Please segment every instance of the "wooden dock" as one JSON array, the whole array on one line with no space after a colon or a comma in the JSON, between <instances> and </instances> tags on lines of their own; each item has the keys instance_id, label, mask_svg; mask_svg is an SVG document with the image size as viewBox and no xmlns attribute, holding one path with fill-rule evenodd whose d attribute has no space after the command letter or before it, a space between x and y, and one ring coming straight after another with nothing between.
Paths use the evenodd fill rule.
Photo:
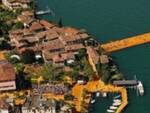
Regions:
<instances>
[{"instance_id":1,"label":"wooden dock","mask_svg":"<svg viewBox=\"0 0 150 113\"><path fill-rule=\"evenodd\" d=\"M144 34L128 38L123 39L121 40L113 41L109 43L103 44L100 46L107 52L112 52L119 51L119 50L135 46L146 43L150 42L150 33L145 33L147 34Z\"/></svg>"}]
</instances>

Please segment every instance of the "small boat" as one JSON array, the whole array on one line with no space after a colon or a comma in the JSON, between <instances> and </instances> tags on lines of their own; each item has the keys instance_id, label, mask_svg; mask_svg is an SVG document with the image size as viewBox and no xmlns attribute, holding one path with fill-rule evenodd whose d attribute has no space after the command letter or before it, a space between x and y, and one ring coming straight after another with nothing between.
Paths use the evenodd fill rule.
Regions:
<instances>
[{"instance_id":1,"label":"small boat","mask_svg":"<svg viewBox=\"0 0 150 113\"><path fill-rule=\"evenodd\" d=\"M95 102L95 100L91 100L91 104L94 104Z\"/></svg>"},{"instance_id":2,"label":"small boat","mask_svg":"<svg viewBox=\"0 0 150 113\"><path fill-rule=\"evenodd\" d=\"M121 102L121 100L119 99L115 99L112 101L117 102Z\"/></svg>"},{"instance_id":3,"label":"small boat","mask_svg":"<svg viewBox=\"0 0 150 113\"><path fill-rule=\"evenodd\" d=\"M140 95L143 96L144 94L144 89L143 85L141 81L138 81L138 83L137 87Z\"/></svg>"},{"instance_id":4,"label":"small boat","mask_svg":"<svg viewBox=\"0 0 150 113\"><path fill-rule=\"evenodd\" d=\"M115 110L119 107L114 106L110 106L110 109Z\"/></svg>"},{"instance_id":5,"label":"small boat","mask_svg":"<svg viewBox=\"0 0 150 113\"><path fill-rule=\"evenodd\" d=\"M113 106L117 106L121 105L121 102L117 102L113 103Z\"/></svg>"},{"instance_id":6,"label":"small boat","mask_svg":"<svg viewBox=\"0 0 150 113\"><path fill-rule=\"evenodd\" d=\"M107 109L107 112L110 113L114 113L116 111L109 109Z\"/></svg>"},{"instance_id":7,"label":"small boat","mask_svg":"<svg viewBox=\"0 0 150 113\"><path fill-rule=\"evenodd\" d=\"M107 97L107 93L103 92L105 93L102 93L102 97Z\"/></svg>"},{"instance_id":8,"label":"small boat","mask_svg":"<svg viewBox=\"0 0 150 113\"><path fill-rule=\"evenodd\" d=\"M120 93L119 95L115 96L114 99L117 99L121 97Z\"/></svg>"},{"instance_id":9,"label":"small boat","mask_svg":"<svg viewBox=\"0 0 150 113\"><path fill-rule=\"evenodd\" d=\"M96 95L96 97L99 97L100 96L100 92L97 92Z\"/></svg>"},{"instance_id":10,"label":"small boat","mask_svg":"<svg viewBox=\"0 0 150 113\"><path fill-rule=\"evenodd\" d=\"M37 10L36 15L42 15L50 13L51 11L49 9L47 10L43 11L45 10L38 11Z\"/></svg>"}]
</instances>

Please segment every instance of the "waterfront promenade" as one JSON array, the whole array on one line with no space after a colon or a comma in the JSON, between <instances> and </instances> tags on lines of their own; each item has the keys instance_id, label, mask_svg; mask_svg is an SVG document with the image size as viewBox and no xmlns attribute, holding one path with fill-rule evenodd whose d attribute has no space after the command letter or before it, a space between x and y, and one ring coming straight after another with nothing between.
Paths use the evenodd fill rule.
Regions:
<instances>
[{"instance_id":1,"label":"waterfront promenade","mask_svg":"<svg viewBox=\"0 0 150 113\"><path fill-rule=\"evenodd\" d=\"M150 42L150 33L145 33L147 34L144 34L128 38L123 39L121 40L113 41L109 43L103 44L100 46L107 52L113 52L123 49L135 46L146 43Z\"/></svg>"}]
</instances>

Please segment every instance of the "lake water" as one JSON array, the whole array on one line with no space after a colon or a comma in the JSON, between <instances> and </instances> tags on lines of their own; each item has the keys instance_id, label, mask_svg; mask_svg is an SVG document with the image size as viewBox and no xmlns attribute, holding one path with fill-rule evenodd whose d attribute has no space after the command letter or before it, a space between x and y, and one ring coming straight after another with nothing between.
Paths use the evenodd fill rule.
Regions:
<instances>
[{"instance_id":1,"label":"lake water","mask_svg":"<svg viewBox=\"0 0 150 113\"><path fill-rule=\"evenodd\" d=\"M83 28L87 30L91 34L102 43L103 43L136 35L145 33L150 31L150 0L37 0L38 9L46 9L47 5L56 15L52 15L40 16L43 18L53 21L58 22L61 17L63 25L76 27L77 28ZM133 79L136 74L137 78L141 80L144 84L145 88L145 96L141 97L136 96L136 91L129 91L129 103L124 112L125 113L150 113L150 109L149 105L150 101L150 50L150 43L126 49L112 54L115 60L118 64L122 72L125 76L127 78ZM99 101L95 104L93 113L106 113L106 109L111 105L112 99L102 99L104 100L99 99Z\"/></svg>"}]
</instances>

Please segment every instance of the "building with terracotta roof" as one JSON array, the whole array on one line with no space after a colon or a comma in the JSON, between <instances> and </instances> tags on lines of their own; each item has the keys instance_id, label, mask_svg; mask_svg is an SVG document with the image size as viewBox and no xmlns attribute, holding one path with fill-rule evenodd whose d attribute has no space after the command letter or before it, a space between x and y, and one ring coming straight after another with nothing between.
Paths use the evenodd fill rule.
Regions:
<instances>
[{"instance_id":1,"label":"building with terracotta roof","mask_svg":"<svg viewBox=\"0 0 150 113\"><path fill-rule=\"evenodd\" d=\"M27 11L23 11L22 14L23 15L28 17L32 17L33 18L34 17L34 13L32 11L28 11L27 9Z\"/></svg>"},{"instance_id":2,"label":"building with terracotta roof","mask_svg":"<svg viewBox=\"0 0 150 113\"><path fill-rule=\"evenodd\" d=\"M69 60L69 62L73 62L74 58L74 55L78 53L78 50L85 48L84 43L84 41L88 39L89 37L89 35L84 32L81 31L70 27L65 27L61 28L45 20L35 20L30 24L29 28L24 29L20 30L17 30L9 32L9 35L11 43L16 47L20 54L21 53L28 49L35 51L41 51L43 57L45 62L52 61L54 61L55 64L59 64L59 62L55 61L59 59L54 57L61 55L61 58L64 59L63 62L67 60Z\"/></svg>"},{"instance_id":3,"label":"building with terracotta roof","mask_svg":"<svg viewBox=\"0 0 150 113\"><path fill-rule=\"evenodd\" d=\"M63 42L68 45L77 44L83 43L85 40L89 39L89 35L88 34L74 28L69 27L65 27L64 29L63 27L63 35L60 37Z\"/></svg>"},{"instance_id":4,"label":"building with terracotta roof","mask_svg":"<svg viewBox=\"0 0 150 113\"><path fill-rule=\"evenodd\" d=\"M37 32L40 31L44 31L45 27L38 22L39 21L35 21L33 22L32 22L30 26L30 30L33 31Z\"/></svg>"},{"instance_id":5,"label":"building with terracotta roof","mask_svg":"<svg viewBox=\"0 0 150 113\"><path fill-rule=\"evenodd\" d=\"M65 47L65 50L68 52L77 52L81 49L84 49L86 47L82 44L74 44L70 45L66 45Z\"/></svg>"},{"instance_id":6,"label":"building with terracotta roof","mask_svg":"<svg viewBox=\"0 0 150 113\"><path fill-rule=\"evenodd\" d=\"M12 63L11 65L8 61L4 60L1 60L0 63L0 91L11 90L15 90L16 89L16 85L15 80L16 80L15 71L12 65Z\"/></svg>"},{"instance_id":7,"label":"building with terracotta roof","mask_svg":"<svg viewBox=\"0 0 150 113\"><path fill-rule=\"evenodd\" d=\"M42 24L46 29L50 29L54 27L55 27L57 26L53 23L51 23L45 20L40 20L40 24Z\"/></svg>"},{"instance_id":8,"label":"building with terracotta roof","mask_svg":"<svg viewBox=\"0 0 150 113\"><path fill-rule=\"evenodd\" d=\"M22 14L17 17L17 20L21 22L22 24L23 22L24 27L29 27L30 23L31 23L35 20L34 17L34 13L30 11L23 11Z\"/></svg>"},{"instance_id":9,"label":"building with terracotta roof","mask_svg":"<svg viewBox=\"0 0 150 113\"><path fill-rule=\"evenodd\" d=\"M0 113L9 113L11 108L11 105L8 103L7 103L5 98L1 98L0 101Z\"/></svg>"},{"instance_id":10,"label":"building with terracotta roof","mask_svg":"<svg viewBox=\"0 0 150 113\"><path fill-rule=\"evenodd\" d=\"M28 6L31 1L32 0L2 0L2 3L7 7L12 10L13 9L24 8L28 8Z\"/></svg>"},{"instance_id":11,"label":"building with terracotta roof","mask_svg":"<svg viewBox=\"0 0 150 113\"><path fill-rule=\"evenodd\" d=\"M99 55L96 50L92 47L88 47L86 48L87 50L88 58L89 62L91 65L94 71L97 72L96 66L99 62L100 58Z\"/></svg>"},{"instance_id":12,"label":"building with terracotta roof","mask_svg":"<svg viewBox=\"0 0 150 113\"><path fill-rule=\"evenodd\" d=\"M93 63L96 64L98 63L100 58L99 55L96 50L92 47L87 47L87 52L88 56L92 59Z\"/></svg>"}]
</instances>

